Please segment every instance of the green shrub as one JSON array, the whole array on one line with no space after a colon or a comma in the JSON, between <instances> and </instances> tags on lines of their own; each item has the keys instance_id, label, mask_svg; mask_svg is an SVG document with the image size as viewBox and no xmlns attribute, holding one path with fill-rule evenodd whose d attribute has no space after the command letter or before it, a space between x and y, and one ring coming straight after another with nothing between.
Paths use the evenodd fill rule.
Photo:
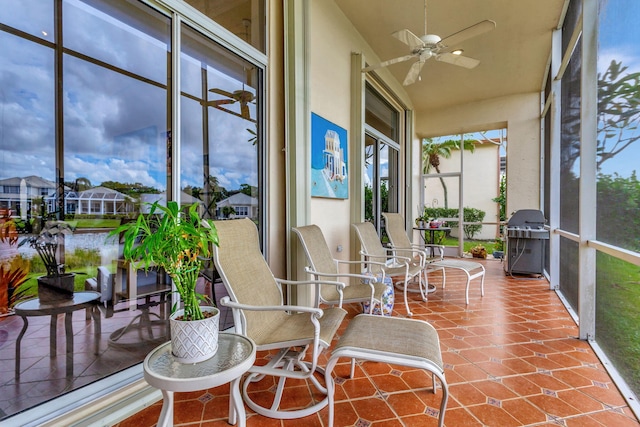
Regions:
<instances>
[{"instance_id":1,"label":"green shrub","mask_svg":"<svg viewBox=\"0 0 640 427\"><path fill-rule=\"evenodd\" d=\"M458 218L458 209L434 208L429 208L425 207L424 212L424 218ZM480 209L464 207L463 212L463 218L464 222L482 222L485 216L486 212ZM482 228L482 224L465 224L463 229L466 239L472 239L479 233ZM458 228L458 221L448 221L449 226L453 228Z\"/></svg>"}]
</instances>

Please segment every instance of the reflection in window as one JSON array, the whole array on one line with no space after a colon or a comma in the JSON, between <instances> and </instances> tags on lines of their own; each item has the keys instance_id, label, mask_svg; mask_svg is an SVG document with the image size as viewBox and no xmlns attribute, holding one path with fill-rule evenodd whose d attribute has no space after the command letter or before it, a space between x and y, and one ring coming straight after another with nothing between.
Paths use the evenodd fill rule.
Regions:
<instances>
[{"instance_id":1,"label":"reflection in window","mask_svg":"<svg viewBox=\"0 0 640 427\"><path fill-rule=\"evenodd\" d=\"M231 54L225 49L185 26L183 30L181 97L182 114L181 133L183 152L181 163L181 174L182 198L189 197L202 201L207 216L213 218L231 218L247 216L257 221L260 184L258 170L258 104L257 93L259 73L255 67Z\"/></svg>"},{"instance_id":2,"label":"reflection in window","mask_svg":"<svg viewBox=\"0 0 640 427\"><path fill-rule=\"evenodd\" d=\"M184 0L190 5L241 39L262 52L266 52L265 38L266 33L264 15L265 17L265 0L228 0L220 1Z\"/></svg>"},{"instance_id":3,"label":"reflection in window","mask_svg":"<svg viewBox=\"0 0 640 427\"><path fill-rule=\"evenodd\" d=\"M191 30L184 28L181 81L171 80L171 19L140 1L80 0L6 0L0 9L0 66L2 77L0 105L0 223L13 220L12 238L0 240L0 265L18 273L19 281L0 281L10 298L0 298L0 329L10 332L8 341L0 337L0 346L7 356L3 361L12 377L0 384L0 420L140 363L150 349L167 340L165 324L171 294L165 275L156 270L146 274L122 262L122 246L118 236L106 237L117 225L149 212L148 202L172 200L205 205L211 216L259 218L259 163L261 70ZM22 340L19 379L13 378L15 342L22 325L19 317L9 315L17 288L30 298L38 295L37 278L45 274L44 266L34 249L17 243L38 232L50 217L68 221L75 231L61 239L58 259L73 276L75 292L98 290L102 322L98 353L94 354L94 325L86 320L84 311L73 313L74 350L73 373L64 372L64 328L58 327L58 357L49 357L49 345L41 346L49 332L47 316L31 319ZM171 124L178 108L182 108L180 138L173 138ZM172 194L171 173L179 167L182 193ZM172 84L180 84L181 105L171 105ZM172 149L179 149L181 165L172 164ZM54 16L61 16L59 32L53 32ZM60 45L56 34L63 34L64 46Z\"/></svg>"}]
</instances>

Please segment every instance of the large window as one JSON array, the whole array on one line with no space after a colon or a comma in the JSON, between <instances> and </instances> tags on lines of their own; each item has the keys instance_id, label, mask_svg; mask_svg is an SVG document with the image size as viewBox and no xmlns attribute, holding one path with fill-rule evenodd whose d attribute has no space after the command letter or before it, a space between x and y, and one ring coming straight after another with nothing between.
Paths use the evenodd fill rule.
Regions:
<instances>
[{"instance_id":1,"label":"large window","mask_svg":"<svg viewBox=\"0 0 640 427\"><path fill-rule=\"evenodd\" d=\"M400 116L398 110L387 101L371 85L367 84L365 99L366 111L365 120L366 124L365 141L365 172L364 183L365 205L365 219L373 223L377 230L381 230L381 212L398 212L399 198L399 155Z\"/></svg>"},{"instance_id":2,"label":"large window","mask_svg":"<svg viewBox=\"0 0 640 427\"><path fill-rule=\"evenodd\" d=\"M242 49L229 50L194 28L220 29L198 14L181 17L181 45L175 47L171 36L175 20L141 1L77 0L33 1L7 0L0 11L0 224L12 224L11 232L0 238L0 345L5 375L0 383L0 420L102 379L140 363L149 350L167 339L166 317L171 305L171 287L162 271L140 272L121 260L122 246L118 236L108 237L109 232L122 223L149 212L149 203L176 200L185 206L195 204L210 217L251 217L261 228L263 211L262 123L263 64L252 63L242 56ZM50 310L18 317L13 311L19 295L30 298L42 295L38 279L46 274L42 260L29 244L20 244L47 227L47 220L65 220L72 232L60 236L56 258L70 276L75 293L98 290L102 322L101 335L84 309L71 311L74 350L69 353L62 318L50 324ZM264 28L257 25L246 46L264 47ZM256 22L264 22L264 1L254 1L250 9ZM173 70L179 71L180 79L173 79ZM182 119L175 129L177 114Z\"/></svg>"},{"instance_id":3,"label":"large window","mask_svg":"<svg viewBox=\"0 0 640 427\"><path fill-rule=\"evenodd\" d=\"M640 38L635 17L640 11L640 3L627 0L613 0L601 3L599 12L598 95L597 200L597 236L598 240L635 253L640 253L640 222L637 217L640 210L640 183L637 176L640 154L640 66L637 60L640 55ZM597 256L596 340L636 394L640 396L640 370L638 364L640 357L640 268L632 263L602 253Z\"/></svg>"}]
</instances>

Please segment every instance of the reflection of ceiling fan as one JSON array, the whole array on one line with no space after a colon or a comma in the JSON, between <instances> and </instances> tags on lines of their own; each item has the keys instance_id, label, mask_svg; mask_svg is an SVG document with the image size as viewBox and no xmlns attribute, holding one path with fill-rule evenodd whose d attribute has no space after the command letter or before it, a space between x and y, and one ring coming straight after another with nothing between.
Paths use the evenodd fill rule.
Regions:
<instances>
[{"instance_id":1,"label":"reflection of ceiling fan","mask_svg":"<svg viewBox=\"0 0 640 427\"><path fill-rule=\"evenodd\" d=\"M461 49L457 54L449 51L463 41L487 32L495 28L496 22L489 20L485 20L448 36L443 39L437 35L427 33L426 0L425 2L424 36L418 37L407 29L396 31L391 35L409 46L411 54L382 62L379 64L366 67L361 71L366 72L382 67L416 58L419 59L411 67L402 85L409 85L420 79L419 76L425 61L432 57L439 61L471 69L479 64L479 60L459 55Z\"/></svg>"},{"instance_id":2,"label":"reflection of ceiling fan","mask_svg":"<svg viewBox=\"0 0 640 427\"><path fill-rule=\"evenodd\" d=\"M208 91L227 97L224 99L210 101L209 105L247 120L255 122L250 116L249 103L254 101L255 97L253 93L245 90L237 90L233 92L229 92L217 88L213 88ZM222 107L222 105L235 103L240 102L240 114L237 113L229 109Z\"/></svg>"}]
</instances>

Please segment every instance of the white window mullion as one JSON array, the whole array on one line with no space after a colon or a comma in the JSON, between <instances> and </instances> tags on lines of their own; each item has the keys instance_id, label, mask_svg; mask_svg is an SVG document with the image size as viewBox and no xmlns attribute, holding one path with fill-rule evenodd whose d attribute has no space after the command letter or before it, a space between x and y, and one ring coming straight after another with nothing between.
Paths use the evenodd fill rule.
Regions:
<instances>
[{"instance_id":1,"label":"white window mullion","mask_svg":"<svg viewBox=\"0 0 640 427\"><path fill-rule=\"evenodd\" d=\"M580 182L579 213L579 290L578 297L579 335L580 339L595 340L596 290L596 251L593 247L589 247L588 242L596 239L596 224L597 210L596 187L597 109L597 2L593 0L583 0L582 31L581 104Z\"/></svg>"}]
</instances>

